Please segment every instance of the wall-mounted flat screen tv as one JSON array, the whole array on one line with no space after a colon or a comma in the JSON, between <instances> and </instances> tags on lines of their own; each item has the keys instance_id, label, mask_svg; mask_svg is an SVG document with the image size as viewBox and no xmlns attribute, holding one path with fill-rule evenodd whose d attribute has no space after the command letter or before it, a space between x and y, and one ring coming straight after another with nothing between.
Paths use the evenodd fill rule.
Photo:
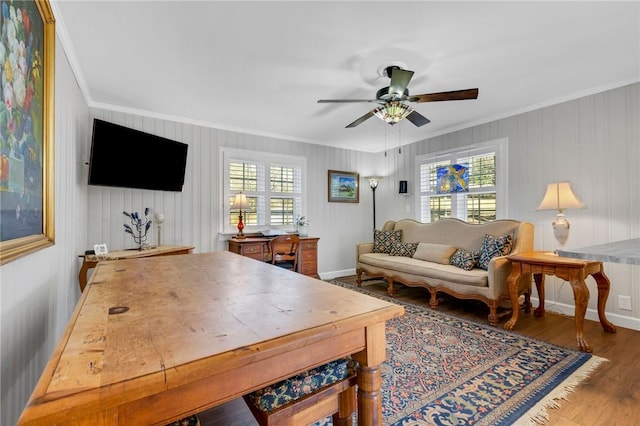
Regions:
<instances>
[{"instance_id":1,"label":"wall-mounted flat screen tv","mask_svg":"<svg viewBox=\"0 0 640 426\"><path fill-rule=\"evenodd\" d=\"M188 145L180 142L175 141L94 118L88 181L89 185L169 191L182 191L184 182L187 157Z\"/></svg>"}]
</instances>

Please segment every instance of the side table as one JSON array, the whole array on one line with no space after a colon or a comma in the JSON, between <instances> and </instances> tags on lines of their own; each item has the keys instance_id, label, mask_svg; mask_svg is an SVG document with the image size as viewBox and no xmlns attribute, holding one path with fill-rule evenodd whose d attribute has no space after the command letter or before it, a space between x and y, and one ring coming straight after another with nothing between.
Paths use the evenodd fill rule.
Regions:
<instances>
[{"instance_id":1,"label":"side table","mask_svg":"<svg viewBox=\"0 0 640 426\"><path fill-rule=\"evenodd\" d=\"M616 333L616 327L608 321L605 315L605 307L610 288L610 282L604 271L602 262L598 261L574 259L559 256L553 253L538 251L506 256L512 264L512 271L507 280L508 287L513 309L512 317L505 324L504 328L510 330L514 328L518 318L518 297L516 284L519 277L526 274L533 274L540 302L539 306L534 312L535 316L540 317L544 316L544 303L545 299L544 280L545 275L554 275L569 282L574 292L576 337L579 349L586 352L592 352L592 347L587 342L583 332L585 315L589 298L589 291L585 283L585 278L590 275L594 278L597 284L598 296L598 317L605 332Z\"/></svg>"},{"instance_id":2,"label":"side table","mask_svg":"<svg viewBox=\"0 0 640 426\"><path fill-rule=\"evenodd\" d=\"M191 246L157 246L157 247L141 250L136 249L124 250L120 250L107 253L106 255L99 258L95 255L79 255L79 257L83 258L83 262L79 272L79 286L82 293L87 283L87 273L89 269L95 268L99 261L104 260L110 260L136 258L145 257L171 255L190 254L195 247Z\"/></svg>"}]
</instances>

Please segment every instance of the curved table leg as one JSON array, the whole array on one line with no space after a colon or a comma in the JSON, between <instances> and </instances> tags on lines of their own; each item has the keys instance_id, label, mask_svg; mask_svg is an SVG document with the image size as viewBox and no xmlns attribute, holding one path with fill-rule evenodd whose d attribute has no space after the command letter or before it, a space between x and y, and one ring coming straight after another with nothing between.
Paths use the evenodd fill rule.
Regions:
<instances>
[{"instance_id":1,"label":"curved table leg","mask_svg":"<svg viewBox=\"0 0 640 426\"><path fill-rule=\"evenodd\" d=\"M605 311L607 298L609 293L610 287L610 281L602 269L601 271L593 274L592 275L597 284L598 294L598 313L599 319L604 331L612 333L616 333L616 327L612 323L607 320Z\"/></svg>"},{"instance_id":2,"label":"curved table leg","mask_svg":"<svg viewBox=\"0 0 640 426\"><path fill-rule=\"evenodd\" d=\"M580 350L586 352L592 352L592 347L589 345L584 336L584 320L589 298L589 291L579 270L569 272L571 276L569 281L574 293L575 311L575 322L577 343Z\"/></svg>"},{"instance_id":3,"label":"curved table leg","mask_svg":"<svg viewBox=\"0 0 640 426\"><path fill-rule=\"evenodd\" d=\"M512 265L512 271L507 280L507 286L512 304L512 317L505 323L504 328L508 330L512 330L517 322L519 313L518 297L518 293L517 284L518 280L522 274L522 269L520 264L513 262Z\"/></svg>"},{"instance_id":4,"label":"curved table leg","mask_svg":"<svg viewBox=\"0 0 640 426\"><path fill-rule=\"evenodd\" d=\"M534 311L534 316L539 317L544 316L545 310L545 275L541 273L534 274L534 279L539 300L539 306Z\"/></svg>"}]
</instances>

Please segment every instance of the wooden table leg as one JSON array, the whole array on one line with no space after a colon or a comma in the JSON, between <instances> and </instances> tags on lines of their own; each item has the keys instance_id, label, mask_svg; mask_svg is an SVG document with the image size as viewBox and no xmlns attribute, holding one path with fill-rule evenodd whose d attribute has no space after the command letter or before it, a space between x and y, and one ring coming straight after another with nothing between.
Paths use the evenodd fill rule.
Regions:
<instances>
[{"instance_id":1,"label":"wooden table leg","mask_svg":"<svg viewBox=\"0 0 640 426\"><path fill-rule=\"evenodd\" d=\"M381 365L386 359L386 347L385 322L366 327L366 349L352 356L359 364L357 381L358 385L357 396L358 426L382 426L383 422L382 409L382 395L381 391L382 383Z\"/></svg>"},{"instance_id":2,"label":"wooden table leg","mask_svg":"<svg viewBox=\"0 0 640 426\"><path fill-rule=\"evenodd\" d=\"M584 319L587 308L589 297L589 291L584 281L582 270L574 269L569 272L570 277L569 281L574 293L575 311L575 322L577 343L580 350L586 352L592 352L592 347L589 345L584 336Z\"/></svg>"},{"instance_id":3,"label":"wooden table leg","mask_svg":"<svg viewBox=\"0 0 640 426\"><path fill-rule=\"evenodd\" d=\"M534 279L539 300L539 306L534 311L534 316L539 317L543 317L545 312L545 275L541 273L536 273L538 274L534 274Z\"/></svg>"},{"instance_id":4,"label":"wooden table leg","mask_svg":"<svg viewBox=\"0 0 640 426\"><path fill-rule=\"evenodd\" d=\"M597 284L598 294L598 313L599 319L604 331L612 333L616 333L616 327L612 323L607 320L605 311L607 298L609 293L610 287L610 281L602 269L598 272L593 274L592 275Z\"/></svg>"},{"instance_id":5,"label":"wooden table leg","mask_svg":"<svg viewBox=\"0 0 640 426\"><path fill-rule=\"evenodd\" d=\"M508 330L512 330L517 322L519 313L518 294L517 284L519 279L522 274L522 265L516 262L512 262L512 271L507 280L507 286L512 304L512 317L505 323L504 328Z\"/></svg>"},{"instance_id":6,"label":"wooden table leg","mask_svg":"<svg viewBox=\"0 0 640 426\"><path fill-rule=\"evenodd\" d=\"M82 265L79 272L79 285L81 292L83 291L87 284L87 276L88 270L93 268L97 265L97 261L89 260L85 259L84 257Z\"/></svg>"}]
</instances>

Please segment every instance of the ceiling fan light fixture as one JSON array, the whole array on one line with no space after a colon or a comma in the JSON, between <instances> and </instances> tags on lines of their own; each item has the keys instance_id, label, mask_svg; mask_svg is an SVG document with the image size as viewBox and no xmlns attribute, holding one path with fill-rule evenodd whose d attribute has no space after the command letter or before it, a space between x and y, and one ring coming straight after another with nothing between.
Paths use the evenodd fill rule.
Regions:
<instances>
[{"instance_id":1,"label":"ceiling fan light fixture","mask_svg":"<svg viewBox=\"0 0 640 426\"><path fill-rule=\"evenodd\" d=\"M410 106L399 101L390 101L379 107L373 113L379 118L388 124L393 125L397 123L408 116L414 109Z\"/></svg>"}]
</instances>

